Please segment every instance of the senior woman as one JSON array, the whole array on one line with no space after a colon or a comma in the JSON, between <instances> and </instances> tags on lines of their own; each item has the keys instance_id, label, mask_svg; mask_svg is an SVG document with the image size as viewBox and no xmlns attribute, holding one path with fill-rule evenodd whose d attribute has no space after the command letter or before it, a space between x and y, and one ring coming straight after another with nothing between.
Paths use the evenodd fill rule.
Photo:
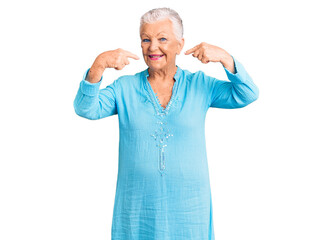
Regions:
<instances>
[{"instance_id":1,"label":"senior woman","mask_svg":"<svg viewBox=\"0 0 333 240\"><path fill-rule=\"evenodd\" d=\"M99 89L105 68L112 68L120 70L129 63L129 58L139 60L138 56L123 49L119 49L103 52L97 57L91 67L85 73L74 101L75 114L88 119L100 119L117 114L119 122L119 148L118 173L112 223L112 240L215 240L214 234L212 204L205 140L205 118L208 108L241 108L258 99L258 89L240 62L221 48L203 42L184 53L191 54L203 63L216 62L221 63L230 81L219 80L200 71L193 73L176 66L176 56L180 54L184 44L182 20L176 12L168 8L161 8L148 11L141 18L140 33L143 58L149 68L133 75L122 76L103 89Z\"/></svg>"}]
</instances>

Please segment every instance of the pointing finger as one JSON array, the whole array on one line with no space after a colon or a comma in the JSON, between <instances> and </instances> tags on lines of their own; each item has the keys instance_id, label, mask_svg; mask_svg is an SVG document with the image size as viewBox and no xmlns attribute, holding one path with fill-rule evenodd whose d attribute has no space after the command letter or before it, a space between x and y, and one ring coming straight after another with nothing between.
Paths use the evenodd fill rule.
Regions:
<instances>
[{"instance_id":1,"label":"pointing finger","mask_svg":"<svg viewBox=\"0 0 333 240\"><path fill-rule=\"evenodd\" d=\"M136 55L130 52L126 51L127 55L126 53L126 56L132 58L136 60L137 60L141 59Z\"/></svg>"},{"instance_id":2,"label":"pointing finger","mask_svg":"<svg viewBox=\"0 0 333 240\"><path fill-rule=\"evenodd\" d=\"M192 48L186 51L185 54L186 55L188 55L192 53L196 50L196 47L195 47L193 48Z\"/></svg>"},{"instance_id":3,"label":"pointing finger","mask_svg":"<svg viewBox=\"0 0 333 240\"><path fill-rule=\"evenodd\" d=\"M185 55L188 55L192 53L197 50L197 48L200 46L198 45L190 49L185 52Z\"/></svg>"}]
</instances>

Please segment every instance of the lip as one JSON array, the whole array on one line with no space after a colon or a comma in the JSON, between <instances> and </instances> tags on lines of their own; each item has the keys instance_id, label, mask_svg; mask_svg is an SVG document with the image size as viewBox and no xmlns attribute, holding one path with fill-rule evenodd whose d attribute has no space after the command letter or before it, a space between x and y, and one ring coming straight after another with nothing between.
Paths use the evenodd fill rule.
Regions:
<instances>
[{"instance_id":1,"label":"lip","mask_svg":"<svg viewBox=\"0 0 333 240\"><path fill-rule=\"evenodd\" d=\"M149 59L153 60L157 60L163 57L165 55L163 54L150 54L152 55L148 55Z\"/></svg>"}]
</instances>

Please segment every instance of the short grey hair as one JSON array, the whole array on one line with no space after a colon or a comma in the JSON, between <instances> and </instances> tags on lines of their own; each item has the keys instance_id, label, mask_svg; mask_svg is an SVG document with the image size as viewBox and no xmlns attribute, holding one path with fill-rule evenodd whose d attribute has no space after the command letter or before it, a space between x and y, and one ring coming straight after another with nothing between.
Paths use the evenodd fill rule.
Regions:
<instances>
[{"instance_id":1,"label":"short grey hair","mask_svg":"<svg viewBox=\"0 0 333 240\"><path fill-rule=\"evenodd\" d=\"M140 31L142 26L142 25L146 23L153 23L157 21L166 19L170 19L173 24L174 32L175 36L179 42L183 37L183 24L182 20L179 15L175 10L168 8L156 8L147 12L143 15L142 16L140 22Z\"/></svg>"}]
</instances>

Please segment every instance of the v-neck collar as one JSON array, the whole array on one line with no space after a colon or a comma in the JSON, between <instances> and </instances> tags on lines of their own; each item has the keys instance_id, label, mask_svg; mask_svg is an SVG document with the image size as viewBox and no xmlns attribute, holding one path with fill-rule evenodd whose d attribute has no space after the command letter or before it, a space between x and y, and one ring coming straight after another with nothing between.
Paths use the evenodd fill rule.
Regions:
<instances>
[{"instance_id":1,"label":"v-neck collar","mask_svg":"<svg viewBox=\"0 0 333 240\"><path fill-rule=\"evenodd\" d=\"M166 107L167 108L163 108L157 96L157 93L154 92L148 80L149 74L148 68L143 72L144 74L144 84L149 94L150 99L151 99L157 113L160 114L167 114L174 101L176 97L177 92L179 83L180 82L182 69L178 66L176 64L177 70L174 76L175 81L172 90L172 95Z\"/></svg>"}]
</instances>

